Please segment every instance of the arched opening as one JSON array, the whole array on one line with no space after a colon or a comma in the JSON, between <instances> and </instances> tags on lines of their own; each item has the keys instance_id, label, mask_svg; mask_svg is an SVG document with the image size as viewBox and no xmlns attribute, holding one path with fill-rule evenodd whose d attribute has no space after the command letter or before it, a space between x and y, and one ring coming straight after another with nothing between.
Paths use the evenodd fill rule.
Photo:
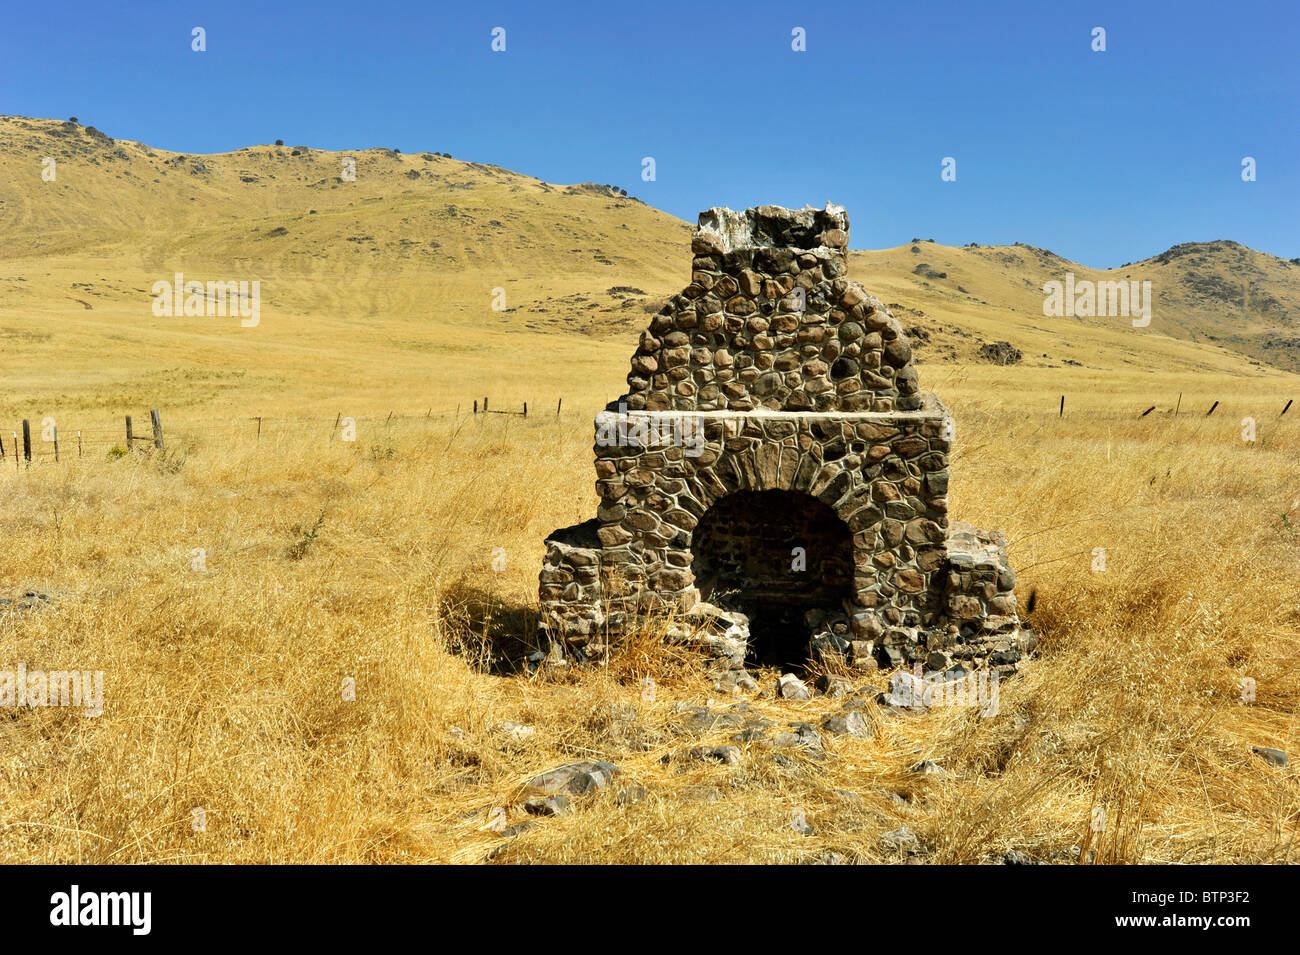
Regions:
<instances>
[{"instance_id":1,"label":"arched opening","mask_svg":"<svg viewBox=\"0 0 1300 955\"><path fill-rule=\"evenodd\" d=\"M750 656L754 663L792 668L807 664L810 634L803 619L809 609L843 611L852 595L854 564L851 532L830 507L807 494L778 490L732 492L718 501L703 514L692 537L694 579L703 599L727 609L740 611L750 617Z\"/></svg>"}]
</instances>

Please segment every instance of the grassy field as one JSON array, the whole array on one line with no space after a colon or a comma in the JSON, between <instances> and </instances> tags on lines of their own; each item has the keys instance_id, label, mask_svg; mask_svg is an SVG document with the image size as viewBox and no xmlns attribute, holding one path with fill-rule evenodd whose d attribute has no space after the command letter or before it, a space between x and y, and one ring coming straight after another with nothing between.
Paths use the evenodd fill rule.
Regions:
<instances>
[{"instance_id":1,"label":"grassy field","mask_svg":"<svg viewBox=\"0 0 1300 955\"><path fill-rule=\"evenodd\" d=\"M918 347L922 387L938 393L956 417L951 516L1007 532L1022 608L1033 591L1039 654L1002 687L996 717L954 707L901 715L868 703L870 738L827 737L823 756L745 744L739 766L706 764L685 755L694 746L727 742L735 730L693 731L681 710L714 694L697 661L642 633L606 668L530 677L512 666L533 640L543 535L595 513L592 416L618 394L646 314L687 281L689 226L607 189L557 186L458 160L362 150L354 192L336 182L339 155L265 146L218 157L181 157L33 119L0 123L0 436L0 597L38 590L53 598L38 610L0 612L0 668L104 670L104 714L56 708L0 708L0 860L7 862L710 862L905 861L882 835L907 826L924 863L996 862L1011 848L1053 862L1297 862L1300 781L1251 752L1252 745L1297 752L1300 642L1300 409L1278 415L1300 381L1173 321L1139 330L1118 319L1046 319L1039 285L1064 267L1023 246L960 250L928 244L852 254L849 271L930 338ZM177 270L196 278L264 280L262 323L155 317L147 290ZM565 761L609 759L640 800L604 791L551 819L523 813L521 783ZM843 701L753 698L743 700L774 723L819 722ZM43 440L31 467L14 467L11 431L51 416L59 423L60 463ZM167 453L122 455L124 413L142 430L149 407L162 409ZM21 179L60 147L59 201ZM1005 368L974 359L978 342L1006 339L1026 353ZM487 394L497 409L529 403L530 417L469 415L470 402ZM356 442L341 442L335 417L356 419ZM493 288L506 288L510 311L492 311ZM527 740L500 729L507 721L535 727ZM949 278L919 280L918 261ZM1245 417L1256 420L1256 441L1241 439ZM910 772L928 758L944 773Z\"/></svg>"},{"instance_id":2,"label":"grassy field","mask_svg":"<svg viewBox=\"0 0 1300 955\"><path fill-rule=\"evenodd\" d=\"M1300 599L1293 574L1300 557L1300 426L1267 421L1249 446L1230 417L1147 416L980 407L950 380L962 448L954 455L953 514L1007 530L1023 600L1035 588L1040 656L1003 687L997 717L951 708L900 717L874 707L872 739L828 738L825 758L786 757L747 744L740 766L713 766L682 758L692 744L727 741L728 732L692 735L675 705L705 703L710 686L692 661L643 639L611 668L545 679L508 672L534 625L536 576L545 532L594 512L587 417L362 421L355 445L299 433L225 444L175 428L167 456L86 457L4 474L2 580L51 593L52 605L0 621L6 656L31 668L104 669L106 712L92 719L67 709L2 710L4 861L483 861L552 862L797 862L831 853L874 862L902 858L879 837L904 825L917 835L926 862L983 862L1015 848L1043 860L1071 861L1086 843L1102 862L1293 862L1300 785L1250 751L1253 744L1295 750ZM608 792L508 839L488 827L498 806L517 824L520 782L565 760L611 759L647 798L624 804ZM803 703L754 699L753 708L776 722L817 721L840 702L823 698ZM522 744L497 729L509 720L537 728ZM945 776L909 773L924 758L943 766ZM1107 830L1091 832L1093 806L1107 811ZM1107 548L1106 572L1093 572L1093 547ZM802 836L789 825L798 810L815 830ZM1256 700L1242 702L1241 678L1256 680ZM657 680L656 699L642 700L641 677ZM356 680L355 702L342 699L344 678ZM206 571L192 569L194 548L206 551ZM496 547L506 551L505 570L491 569Z\"/></svg>"}]
</instances>

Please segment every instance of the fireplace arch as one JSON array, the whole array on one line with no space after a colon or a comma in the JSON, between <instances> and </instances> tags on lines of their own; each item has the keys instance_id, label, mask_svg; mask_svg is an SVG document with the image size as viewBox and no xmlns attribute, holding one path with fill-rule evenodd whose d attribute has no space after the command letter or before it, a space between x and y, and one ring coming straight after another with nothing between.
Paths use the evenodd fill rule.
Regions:
<instances>
[{"instance_id":1,"label":"fireplace arch","mask_svg":"<svg viewBox=\"0 0 1300 955\"><path fill-rule=\"evenodd\" d=\"M792 667L806 663L811 633L803 621L809 610L852 612L854 561L852 533L831 507L808 494L784 490L735 491L720 498L702 515L691 537L691 554L695 585L703 599L724 609L742 612L751 620L750 657L758 664Z\"/></svg>"}]
</instances>

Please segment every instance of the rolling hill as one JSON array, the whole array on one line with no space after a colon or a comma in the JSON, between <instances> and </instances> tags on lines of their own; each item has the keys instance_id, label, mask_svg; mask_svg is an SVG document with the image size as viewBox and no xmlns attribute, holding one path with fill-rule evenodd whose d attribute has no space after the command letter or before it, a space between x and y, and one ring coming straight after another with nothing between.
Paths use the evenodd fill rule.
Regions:
<instances>
[{"instance_id":1,"label":"rolling hill","mask_svg":"<svg viewBox=\"0 0 1300 955\"><path fill-rule=\"evenodd\" d=\"M555 185L492 166L429 152L406 156L385 148L333 153L304 146L257 146L199 157L159 150L68 121L0 116L0 344L4 381L0 414L38 414L51 407L99 409L165 401L172 409L242 411L291 400L296 411L333 411L343 400L368 407L441 405L489 392L510 403L588 388L605 399L621 392L624 361L648 315L688 281L690 225L602 184ZM1057 388L1063 373L1084 390L1119 387L1119 378L1169 372L1254 378L1300 368L1300 265L1228 242L1187 244L1117 270L1095 270L1026 245L950 247L920 240L896 248L852 253L851 274L883 298L914 333L922 363L956 366L988 383L1005 370L987 365L1022 353L1018 374L1042 388ZM1126 318L1045 317L1043 284L1068 273L1080 280L1151 280L1154 300L1151 324L1136 330ZM259 280L262 318L255 329L223 317L156 316L151 286L178 273L198 281ZM854 243L870 242L871 224L859 216ZM1002 340L1012 349L984 348Z\"/></svg>"}]
</instances>

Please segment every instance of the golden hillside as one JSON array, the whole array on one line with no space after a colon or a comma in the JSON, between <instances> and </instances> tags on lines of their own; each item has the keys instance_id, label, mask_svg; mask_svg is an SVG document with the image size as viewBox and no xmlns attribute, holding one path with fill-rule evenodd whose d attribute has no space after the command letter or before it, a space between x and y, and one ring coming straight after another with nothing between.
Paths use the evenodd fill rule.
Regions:
<instances>
[{"instance_id":1,"label":"golden hillside","mask_svg":"<svg viewBox=\"0 0 1300 955\"><path fill-rule=\"evenodd\" d=\"M626 359L648 314L687 282L689 225L602 185L557 186L491 166L425 153L404 156L382 148L333 153L300 146L256 146L221 155L190 156L158 150L69 122L0 117L0 339L7 383L0 414L30 416L153 405L184 413L295 414L453 407L490 392L498 406L545 405L591 388L597 405L621 393ZM958 366L984 387L1005 373L979 357L979 345L1005 339L1025 354L1019 373L1048 391L1130 393L1134 404L1176 396L1153 393L1147 377L1175 370L1194 375L1220 398L1227 392L1205 376L1243 380L1229 391L1281 388L1274 372L1240 354L1294 367L1292 317L1300 300L1300 266L1230 244L1180 247L1127 269L1102 273L1026 246L953 248L922 241L898 248L852 254L852 274L887 301L917 336L920 361ZM1067 272L1081 279L1152 277L1156 305L1150 327L1136 329L1124 318L1050 318L1043 315L1043 283ZM261 284L261 324L249 330L230 318L154 316L151 285L179 274L201 281L258 280ZM855 243L870 242L871 223L858 220ZM55 161L53 182L41 178L45 158ZM355 182L341 179L348 158L355 160ZM1243 299L1232 282L1253 277ZM501 353L509 352L511 374L502 374Z\"/></svg>"},{"instance_id":2,"label":"golden hillside","mask_svg":"<svg viewBox=\"0 0 1300 955\"><path fill-rule=\"evenodd\" d=\"M690 234L686 224L598 185L559 187L493 167L425 154L402 156L380 148L341 154L273 145L202 158L168 153L53 120L0 119L0 344L6 356L7 400L65 408L150 400L173 407L239 407L290 391L296 411L339 398L377 405L405 395L404 407L444 403L452 392L528 400L514 375L500 377L501 351L511 352L516 370L544 382L555 359L576 363L607 348L571 333L618 325L630 336L645 323L648 294L609 291L632 277L658 292L680 283L680 253ZM224 318L159 318L151 312L151 286L178 273L198 281L260 280L262 322L253 330ZM356 181L340 182L343 157L355 158ZM55 159L55 181L41 180L42 158ZM505 310L493 309L497 288L505 290ZM608 356L628 350L623 341Z\"/></svg>"},{"instance_id":3,"label":"golden hillside","mask_svg":"<svg viewBox=\"0 0 1300 955\"><path fill-rule=\"evenodd\" d=\"M1068 359L1095 366L1097 356L1077 353L1080 332L1098 343L1118 341L1133 361L1133 352L1167 348L1153 341L1161 337L1218 345L1248 358L1242 365L1263 363L1300 371L1300 261L1289 261L1227 241L1181 244L1151 258L1116 269L1102 270L1071 262L1048 251L1024 245L948 247L924 240L896 249L862 253L862 270L904 303L920 303L921 308L975 330L982 314L998 323L984 326L991 335L1003 327L1029 359L1059 363ZM1052 317L1044 314L1044 283L1064 280L1068 272L1080 283L1151 281L1152 307L1150 325L1137 330L1123 317ZM1144 340L1135 349L1134 336Z\"/></svg>"}]
</instances>

